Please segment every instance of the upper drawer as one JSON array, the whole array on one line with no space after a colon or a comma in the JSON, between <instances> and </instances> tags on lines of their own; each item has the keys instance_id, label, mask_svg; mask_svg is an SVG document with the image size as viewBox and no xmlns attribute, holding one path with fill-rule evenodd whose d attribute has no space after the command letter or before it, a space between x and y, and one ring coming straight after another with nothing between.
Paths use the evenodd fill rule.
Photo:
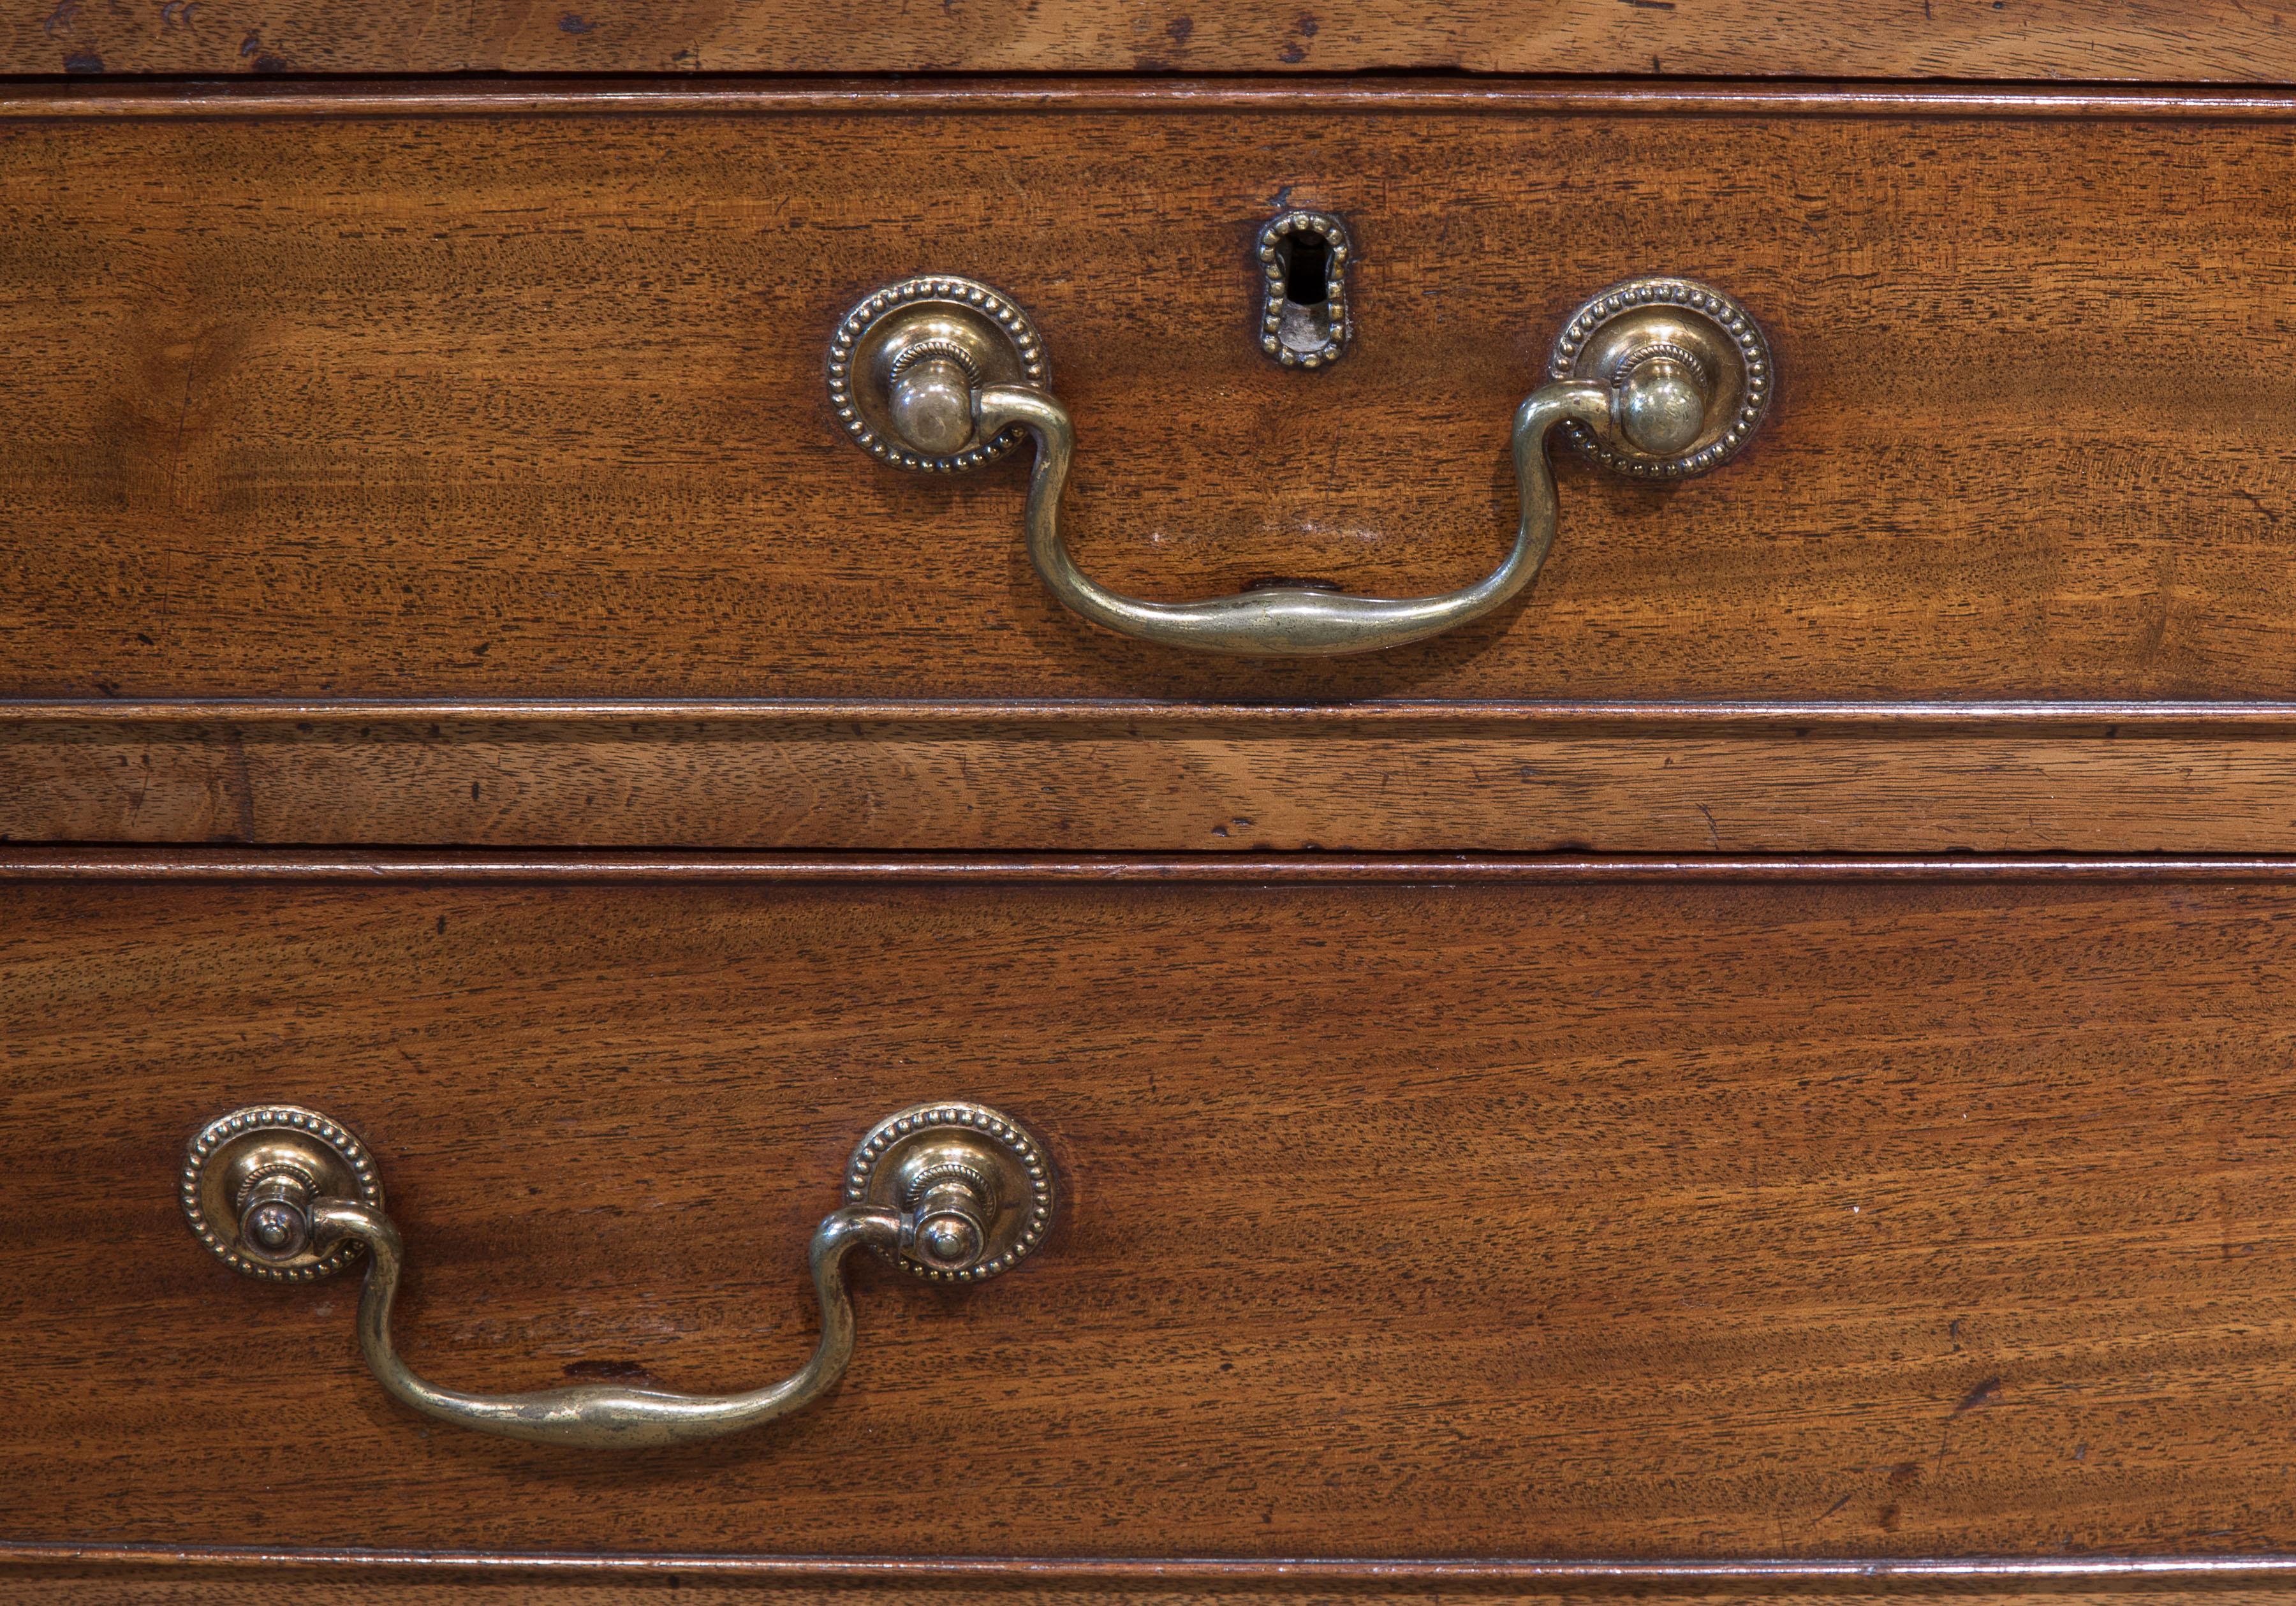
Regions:
<instances>
[{"instance_id":1,"label":"upper drawer","mask_svg":"<svg viewBox=\"0 0 2296 1606\"><path fill-rule=\"evenodd\" d=\"M0 29L0 71L14 73L930 71L1316 72L1404 68L1538 73L2107 78L2259 81L2296 78L2296 49L2273 12L2226 0L2177 0L2105 7L2066 0L1946 0L1916 7L1893 0L1833 0L1792 7L1736 0L1679 5L1660 0L1448 0L1272 6L1239 0L1038 0L1029 4L828 7L777 0L659 0L644 5L478 0L447 7L373 7L344 0L183 0L135 7L55 1L16 9Z\"/></svg>"},{"instance_id":2,"label":"upper drawer","mask_svg":"<svg viewBox=\"0 0 2296 1606\"><path fill-rule=\"evenodd\" d=\"M2284 223L2296 149L2282 103L2219 99L2209 120L2137 114L2156 102L2038 102L2046 116L1932 115L1964 102L1710 94L1676 102L1605 91L1153 92L1091 86L999 94L758 88L688 93L304 91L272 102L25 94L0 111L0 348L10 359L10 428L0 443L0 695L1343 698L2286 697L2296 693L2287 407L2296 252ZM1776 402L1748 450L1720 471L1672 486L1625 480L1554 445L1560 531L1544 570L1515 605L1417 646L1337 660L1234 660L1128 640L1084 622L1047 594L1022 549L1027 448L967 475L905 473L857 451L833 418L824 365L846 309L874 287L930 270L987 281L1030 314L1078 440L1062 530L1085 572L1119 592L1187 600L1286 575L1394 598L1457 587L1494 569L1515 529L1510 420L1582 299L1633 274L1685 274L1731 291L1768 332ZM1333 214L1351 234L1346 355L1316 373L1272 362L1259 348L1261 226L1301 206Z\"/></svg>"}]
</instances>

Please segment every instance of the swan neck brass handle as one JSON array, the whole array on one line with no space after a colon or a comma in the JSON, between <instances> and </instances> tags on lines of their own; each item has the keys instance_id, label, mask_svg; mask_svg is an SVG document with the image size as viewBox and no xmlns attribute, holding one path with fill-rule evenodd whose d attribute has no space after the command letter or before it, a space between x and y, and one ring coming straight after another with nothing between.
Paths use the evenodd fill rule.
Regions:
<instances>
[{"instance_id":1,"label":"swan neck brass handle","mask_svg":"<svg viewBox=\"0 0 2296 1606\"><path fill-rule=\"evenodd\" d=\"M1685 279L1650 277L1615 286L1584 303L1555 340L1547 381L1515 409L1511 442L1521 510L1513 542L1500 565L1482 579L1445 593L1406 598L1361 596L1287 582L1199 602L1162 602L1126 595L1098 584L1078 568L1061 536L1058 514L1077 445L1072 418L1051 389L1043 339L1010 298L966 279L931 274L882 289L856 306L832 340L828 378L841 424L874 456L904 468L953 471L980 466L1026 437L1037 448L1023 520L1028 554L1046 587L1070 610L1119 634L1186 650L1253 657L1335 656L1402 647L1488 616L1519 596L1538 575L1554 539L1558 513L1547 443L1560 427L1604 466L1637 478L1672 479L1709 471L1741 450L1767 411L1773 384L1767 342L1749 313L1723 293Z\"/></svg>"},{"instance_id":2,"label":"swan neck brass handle","mask_svg":"<svg viewBox=\"0 0 2296 1606\"><path fill-rule=\"evenodd\" d=\"M1499 566L1480 580L1452 591L1407 599L1363 596L1292 584L1273 585L1204 601L1165 603L1118 594L1088 578L1073 561L1060 534L1057 512L1073 455L1074 430L1068 413L1048 391L1024 387L991 387L978 392L978 416L984 430L1020 426L1037 445L1023 517L1027 549L1034 568L1052 594L1074 612L1119 634L1169 646L1238 657L1334 657L1391 648L1426 639L1486 616L1508 603L1530 583L1545 562L1556 532L1557 502L1545 453L1550 430L1568 421L1599 429L1607 424L1611 397L1602 387L1580 381L1557 381L1535 391L1517 410L1512 443L1520 494L1520 516L1513 545Z\"/></svg>"},{"instance_id":3,"label":"swan neck brass handle","mask_svg":"<svg viewBox=\"0 0 2296 1606\"><path fill-rule=\"evenodd\" d=\"M434 1384L416 1374L395 1348L391 1322L404 1261L399 1233L387 1216L365 1204L323 1197L312 1205L313 1244L322 1248L349 1240L363 1244L371 1261L357 1323L362 1358L385 1390L402 1405L439 1421L491 1435L536 1443L585 1448L658 1447L717 1438L759 1426L807 1407L842 1377L855 1348L855 1325L843 1265L849 1250L865 1245L890 1253L900 1246L904 1225L898 1212L876 1208L840 1208L823 1219L812 1239L809 1259L820 1314L820 1334L813 1354L797 1372L771 1385L740 1393L706 1397L611 1385L578 1385L516 1394L480 1395Z\"/></svg>"},{"instance_id":4,"label":"swan neck brass handle","mask_svg":"<svg viewBox=\"0 0 2296 1606\"><path fill-rule=\"evenodd\" d=\"M370 1263L357 1323L359 1351L387 1393L412 1410L456 1427L529 1442L582 1448L652 1448L718 1438L804 1410L840 1381L857 1341L845 1266L852 1250L866 1247L917 1274L941 1282L974 1282L1008 1269L1041 1243L1054 1206L1051 1172L1042 1147L1017 1123L981 1105L950 1102L906 1110L877 1124L857 1148L846 1176L847 1203L825 1216L812 1237L808 1258L821 1327L813 1355L790 1376L756 1389L715 1397L602 1384L489 1396L439 1386L418 1375L398 1352L391 1326L405 1258L400 1232L385 1211L372 1156L341 1123L297 1106L252 1106L217 1119L194 1136L184 1169L183 1204L195 1233L234 1269L273 1281L304 1282L332 1274L364 1252Z\"/></svg>"}]
</instances>

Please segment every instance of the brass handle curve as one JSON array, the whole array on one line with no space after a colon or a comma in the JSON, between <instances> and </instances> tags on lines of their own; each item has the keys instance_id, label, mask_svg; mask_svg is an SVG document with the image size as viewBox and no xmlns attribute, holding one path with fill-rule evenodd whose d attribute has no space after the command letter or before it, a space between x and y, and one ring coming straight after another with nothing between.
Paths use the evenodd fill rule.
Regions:
<instances>
[{"instance_id":1,"label":"brass handle curve","mask_svg":"<svg viewBox=\"0 0 2296 1606\"><path fill-rule=\"evenodd\" d=\"M460 1428L526 1442L591 1449L644 1449L704 1441L755 1428L807 1408L839 1381L854 1354L856 1332L844 1264L853 1250L866 1246L921 1275L941 1281L976 1282L1007 1269L1041 1243L1054 1209L1053 1178L1041 1146L1018 1124L981 1105L950 1102L906 1110L880 1123L862 1140L847 1171L848 1203L825 1216L813 1235L808 1258L820 1314L820 1334L809 1359L789 1377L749 1391L710 1397L605 1384L581 1384L515 1394L484 1395L439 1386L416 1374L397 1350L391 1324L406 1257L399 1232L385 1212L371 1156L342 1124L296 1106L252 1106L212 1121L193 1138L184 1173L183 1204L195 1233L234 1269L279 1282L304 1282L339 1270L363 1250L370 1262L357 1322L360 1355L385 1391L410 1410Z\"/></svg>"},{"instance_id":2,"label":"brass handle curve","mask_svg":"<svg viewBox=\"0 0 2296 1606\"><path fill-rule=\"evenodd\" d=\"M1516 407L1510 438L1521 505L1514 543L1499 566L1480 581L1447 592L1412 598L1359 596L1292 583L1191 602L1161 602L1123 594L1092 580L1077 564L1060 535L1059 508L1076 448L1072 419L1051 389L1043 338L1012 299L966 278L930 274L881 289L852 308L832 340L827 375L840 425L873 456L904 468L946 471L972 469L998 456L1025 433L1036 449L1023 518L1027 553L1047 588L1070 610L1116 633L1181 649L1246 657L1333 656L1380 651L1421 641L1493 613L1521 594L1538 575L1554 540L1558 507L1547 450L1551 432L1564 425L1599 463L1636 478L1683 478L1718 467L1742 449L1767 411L1773 385L1767 340L1750 315L1731 298L1693 281L1668 277L1631 280L1589 299L1556 339L1546 382Z\"/></svg>"},{"instance_id":3,"label":"brass handle curve","mask_svg":"<svg viewBox=\"0 0 2296 1606\"><path fill-rule=\"evenodd\" d=\"M975 392L975 414L982 432L992 436L1017 425L1035 438L1037 453L1023 515L1028 553L1048 589L1073 612L1122 635L1193 651L1250 657L1337 656L1384 650L1421 641L1481 618L1508 603L1537 577L1554 540L1558 509L1546 446L1553 427L1569 421L1607 433L1612 408L1610 389L1587 381L1556 381L1534 391L1514 414L1512 440L1521 513L1513 545L1499 566L1480 581L1448 592L1406 599L1363 596L1293 586L1275 586L1193 602L1166 603L1125 595L1095 583L1077 566L1058 530L1058 509L1073 455L1075 432L1068 413L1049 391L1029 387L991 387Z\"/></svg>"},{"instance_id":4,"label":"brass handle curve","mask_svg":"<svg viewBox=\"0 0 2296 1606\"><path fill-rule=\"evenodd\" d=\"M709 1397L609 1385L577 1385L509 1395L480 1395L432 1384L414 1372L395 1348L390 1325L403 1265L403 1250L397 1228L382 1212L350 1200L318 1199L309 1207L313 1246L323 1250L348 1239L363 1244L371 1258L357 1318L358 1346L365 1364L387 1393L412 1410L457 1427L532 1443L585 1448L652 1448L715 1438L764 1424L807 1407L840 1380L852 1356L856 1334L843 1264L849 1251L864 1244L890 1253L901 1244L902 1221L898 1212L873 1208L841 1208L824 1218L813 1236L809 1258L820 1314L820 1335L812 1356L797 1372L775 1383L742 1393Z\"/></svg>"}]
</instances>

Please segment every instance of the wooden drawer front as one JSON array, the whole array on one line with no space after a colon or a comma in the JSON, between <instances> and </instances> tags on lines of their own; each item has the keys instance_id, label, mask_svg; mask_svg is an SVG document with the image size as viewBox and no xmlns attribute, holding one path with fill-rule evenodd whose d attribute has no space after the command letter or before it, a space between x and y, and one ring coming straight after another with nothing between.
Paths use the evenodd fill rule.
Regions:
<instances>
[{"instance_id":1,"label":"wooden drawer front","mask_svg":"<svg viewBox=\"0 0 2296 1606\"><path fill-rule=\"evenodd\" d=\"M1915 99L1700 97L1672 116L1640 92L1403 89L1360 102L1204 86L1193 103L1158 91L1051 86L1022 113L988 90L644 90L632 111L592 91L351 91L359 116L317 94L152 117L168 105L20 91L0 122L0 329L17 406L0 448L0 692L18 696L1186 698L2243 698L2296 696L2285 391L2296 258L2281 206L2296 180L2296 131L2277 114L1931 116ZM1690 272L1739 295L1769 329L1779 404L1745 457L1672 488L1617 479L1560 448L1561 536L1526 604L1414 648L1323 663L1221 660L1113 637L1061 610L1022 556L1018 463L955 477L905 473L870 460L836 430L822 377L829 335L857 295L926 268L1001 285L1035 314L1080 438L1066 523L1083 566L1107 585L1159 598L1218 595L1268 575L1321 577L1365 594L1412 596L1491 569L1513 528L1507 422L1577 301L1628 274ZM1354 348L1326 373L1280 370L1254 345L1255 231L1283 204L1329 207L1361 235Z\"/></svg>"},{"instance_id":2,"label":"wooden drawer front","mask_svg":"<svg viewBox=\"0 0 2296 1606\"><path fill-rule=\"evenodd\" d=\"M2296 1538L2286 1449L2296 1427L2296 1189L2280 1143L2295 1084L2296 883L1963 879L1427 884L1142 881L1092 883L415 881L9 881L0 918L0 1507L15 1541L828 1554L1707 1556L2285 1550ZM413 1267L400 1341L418 1369L480 1390L637 1373L690 1389L742 1387L787 1372L811 1342L800 1250L862 1129L909 1102L962 1094L1021 1115L1055 1151L1066 1214L1036 1259L980 1289L946 1291L868 1266L859 1274L859 1350L841 1388L806 1413L740 1440L619 1460L493 1441L425 1423L387 1401L355 1359L350 1282L284 1290L235 1277L191 1240L173 1197L181 1144L214 1114L260 1098L304 1101L360 1127L379 1158Z\"/></svg>"}]
</instances>

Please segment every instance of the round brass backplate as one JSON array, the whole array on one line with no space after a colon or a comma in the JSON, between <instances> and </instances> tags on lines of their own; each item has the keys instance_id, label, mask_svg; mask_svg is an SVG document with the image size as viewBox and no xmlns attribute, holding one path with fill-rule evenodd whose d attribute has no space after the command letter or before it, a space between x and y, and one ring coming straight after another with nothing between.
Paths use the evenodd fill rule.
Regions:
<instances>
[{"instance_id":1,"label":"round brass backplate","mask_svg":"<svg viewBox=\"0 0 2296 1606\"><path fill-rule=\"evenodd\" d=\"M267 1280L307 1282L331 1275L363 1252L364 1246L348 1238L321 1251L310 1248L283 1262L262 1261L246 1255L238 1247L240 1201L252 1184L268 1176L289 1175L306 1184L313 1195L350 1200L380 1210L383 1206L382 1189L371 1155L364 1143L338 1122L306 1108L275 1104L247 1107L218 1118L195 1134L187 1148L181 1177L181 1205L193 1233L217 1256L242 1274Z\"/></svg>"},{"instance_id":2,"label":"round brass backplate","mask_svg":"<svg viewBox=\"0 0 2296 1606\"><path fill-rule=\"evenodd\" d=\"M830 344L826 372L830 397L840 423L865 450L884 462L904 468L948 471L974 468L1009 450L1020 438L1017 429L984 440L978 430L954 452L935 455L905 440L891 422L890 399L897 373L926 356L947 358L965 372L972 385L1044 385L1049 374L1044 343L1032 322L1009 297L975 281L947 274L927 274L881 288L856 304L840 323Z\"/></svg>"},{"instance_id":3,"label":"round brass backplate","mask_svg":"<svg viewBox=\"0 0 2296 1606\"><path fill-rule=\"evenodd\" d=\"M1707 393L1703 425L1686 447L1669 456L1642 452L1616 430L1603 438L1574 422L1564 428L1578 447L1614 471L1640 478L1680 478L1706 472L1727 462L1744 447L1767 412L1775 384L1767 338L1750 314L1733 298L1693 280L1662 276L1634 279L1602 291L1576 310L1555 341L1550 357L1550 376L1619 386L1636 364L1657 352L1682 359L1704 382Z\"/></svg>"},{"instance_id":4,"label":"round brass backplate","mask_svg":"<svg viewBox=\"0 0 2296 1606\"><path fill-rule=\"evenodd\" d=\"M1018 1123L986 1106L964 1101L944 1101L911 1107L882 1120L864 1137L849 1163L845 1192L849 1204L874 1206L907 1213L932 1180L955 1174L985 1180L995 1209L984 1249L973 1265L958 1269L939 1267L907 1251L887 1257L914 1274L939 1282L975 1282L1008 1269L1039 1246L1053 1220L1056 1200L1051 1160L1041 1144Z\"/></svg>"}]
</instances>

